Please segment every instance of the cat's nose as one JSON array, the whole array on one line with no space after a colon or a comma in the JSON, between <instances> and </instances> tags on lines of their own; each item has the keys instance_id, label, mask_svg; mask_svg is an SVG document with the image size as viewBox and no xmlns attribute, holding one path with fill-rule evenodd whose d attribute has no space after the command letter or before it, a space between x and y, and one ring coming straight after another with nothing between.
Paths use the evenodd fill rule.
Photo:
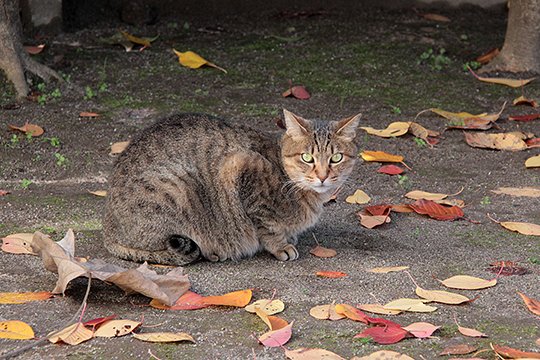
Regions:
<instances>
[{"instance_id":1,"label":"cat's nose","mask_svg":"<svg viewBox=\"0 0 540 360\"><path fill-rule=\"evenodd\" d=\"M317 174L317 177L320 181L322 185L328 177L328 174Z\"/></svg>"}]
</instances>

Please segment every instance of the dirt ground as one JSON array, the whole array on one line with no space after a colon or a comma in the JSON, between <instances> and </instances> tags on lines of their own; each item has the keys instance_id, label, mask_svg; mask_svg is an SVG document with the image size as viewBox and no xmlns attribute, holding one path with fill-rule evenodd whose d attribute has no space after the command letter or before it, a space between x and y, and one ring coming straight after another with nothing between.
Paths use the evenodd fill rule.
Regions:
<instances>
[{"instance_id":1,"label":"dirt ground","mask_svg":"<svg viewBox=\"0 0 540 360\"><path fill-rule=\"evenodd\" d=\"M506 13L470 7L461 9L429 10L324 9L302 14L270 12L239 14L218 17L163 17L154 25L135 27L112 21L45 39L48 48L37 57L66 76L69 86L33 84L45 96L38 102L25 102L19 107L10 106L11 88L1 80L0 189L11 193L0 198L0 235L40 230L60 240L69 227L75 230L77 241L76 255L101 259L130 268L137 265L113 258L102 246L101 218L105 199L87 193L107 188L107 177L115 159L109 155L110 144L128 139L161 116L182 111L211 113L267 131L279 131L274 122L284 107L308 118L336 119L362 112L364 126L383 128L392 121L412 121L420 110L436 107L455 112L494 113L521 94L540 100L540 82L536 81L521 90L478 82L462 66L493 47L502 46ZM377 173L378 164L359 161L352 178L318 224L300 239L300 260L284 264L265 253L244 261L217 263L201 262L185 267L194 291L206 296L253 287L255 299L276 296L287 304L282 318L294 322L293 336L286 348L321 347L347 358L366 355L381 349L396 350L417 359L433 359L447 345L465 343L487 349L493 343L539 352L540 320L526 309L516 291L539 300L540 244L538 237L521 235L506 230L487 218L540 224L540 199L493 194L492 190L502 187L540 186L540 169L525 169L524 160L540 152L539 148L516 153L469 148L461 130L448 130L434 149L424 146L409 135L389 140L361 133L358 137L361 150L379 150L402 155L413 170L400 178ZM144 319L145 331L184 331L196 338L196 344L149 344L131 338L94 339L76 346L46 344L21 355L25 359L149 359L149 349L159 359L284 359L283 349L260 346L255 337L266 331L262 321L242 309L215 308L192 311L162 311L145 306L150 299L137 295L126 297L120 289L95 280L92 287L84 320L115 314L122 318ZM495 275L487 270L490 262L501 260L517 262L530 271L522 276L500 276L497 286L481 291L455 291L477 300L462 307L438 304L436 313L407 313L390 318L403 325L423 320L443 327L429 339L406 339L392 346L352 338L367 326L347 320L331 321L316 320L309 315L310 307L331 302L352 304L385 302L402 297L414 297L414 285L405 273L376 274L366 271L377 266L408 265L412 275L423 288L443 289L436 281L460 273L490 279ZM444 222L413 214L393 214L391 223L371 230L361 227L355 213L363 207L346 203L343 199L360 187L372 197L372 204L405 202L403 195L413 189L445 193L462 192L456 197L464 200L467 220ZM64 295L45 302L0 306L0 320L23 320L33 327L38 338L61 326L77 310L86 289L86 279L75 279ZM57 276L45 270L38 257L0 253L0 292L16 292L53 290ZM145 51L126 52L120 45L107 45L99 39L111 37L121 28L139 36L160 37ZM518 123L506 119L511 115L537 112L532 108L506 106L494 132L522 130L540 135L539 122ZM182 51L192 50L227 70L227 74L213 68L189 69L179 65L172 48ZM7 124L23 125L27 121L43 126L46 134L32 140L8 130ZM305 85L313 97L305 101L280 97L290 82ZM443 131L447 122L429 111L419 116L417 122L433 130ZM315 244L312 231L323 246L337 249L337 257L323 260L308 253ZM489 334L488 338L466 338L457 331L454 316L460 324ZM319 270L346 271L347 278L325 280L314 275ZM27 344L22 341L0 340L1 354ZM450 22L429 21L418 14L432 11L450 17ZM78 117L81 111L95 111L102 115L93 119ZM481 352L477 357L494 360L494 352ZM435 55L422 62L422 54L431 50Z\"/></svg>"}]
</instances>

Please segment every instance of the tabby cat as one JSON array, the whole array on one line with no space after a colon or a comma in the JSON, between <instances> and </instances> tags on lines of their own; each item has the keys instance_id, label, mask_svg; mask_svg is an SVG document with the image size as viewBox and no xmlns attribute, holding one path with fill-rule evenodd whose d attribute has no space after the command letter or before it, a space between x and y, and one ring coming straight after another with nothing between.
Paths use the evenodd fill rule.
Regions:
<instances>
[{"instance_id":1,"label":"tabby cat","mask_svg":"<svg viewBox=\"0 0 540 360\"><path fill-rule=\"evenodd\" d=\"M187 264L202 256L210 261L237 260L264 249L281 261L294 260L299 256L296 246L298 234L315 224L323 210L323 206L344 182L351 172L357 156L357 148L354 142L360 115L337 121L306 120L284 109L284 126L286 130L280 138L246 127L234 125L215 117L199 114L180 114L164 119L149 127L136 137L118 159L110 180L104 223L104 244L109 251L118 257L130 260L175 265Z\"/></svg>"}]
</instances>

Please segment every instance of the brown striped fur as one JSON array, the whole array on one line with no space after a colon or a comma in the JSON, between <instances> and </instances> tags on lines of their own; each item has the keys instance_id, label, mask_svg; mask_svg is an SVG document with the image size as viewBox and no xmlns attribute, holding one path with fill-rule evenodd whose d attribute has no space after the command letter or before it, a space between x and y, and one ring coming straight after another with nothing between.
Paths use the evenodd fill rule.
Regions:
<instances>
[{"instance_id":1,"label":"brown striped fur","mask_svg":"<svg viewBox=\"0 0 540 360\"><path fill-rule=\"evenodd\" d=\"M322 213L323 205L347 178L353 167L357 150L353 141L360 115L337 122L309 121L284 110L286 132L279 138L250 128L233 125L215 117L199 114L179 114L162 120L143 131L119 157L110 180L104 223L104 244L112 254L128 260L178 265L188 264L201 256L212 261L235 260L252 255L263 248L280 260L294 260L299 256L295 246L297 235L314 224ZM330 163L331 156L338 153L344 154L339 163ZM302 153L312 154L313 162L302 161Z\"/></svg>"}]
</instances>

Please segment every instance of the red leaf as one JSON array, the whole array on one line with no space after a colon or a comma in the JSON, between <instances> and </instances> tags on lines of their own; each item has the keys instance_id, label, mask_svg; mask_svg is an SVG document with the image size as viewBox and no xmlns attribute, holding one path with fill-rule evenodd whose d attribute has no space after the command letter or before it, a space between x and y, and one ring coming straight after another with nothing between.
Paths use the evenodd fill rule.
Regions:
<instances>
[{"instance_id":1,"label":"red leaf","mask_svg":"<svg viewBox=\"0 0 540 360\"><path fill-rule=\"evenodd\" d=\"M383 166L377 170L377 172L386 174L391 175L397 175L403 173L404 171L401 167L394 165L385 165Z\"/></svg>"},{"instance_id":2,"label":"red leaf","mask_svg":"<svg viewBox=\"0 0 540 360\"><path fill-rule=\"evenodd\" d=\"M535 359L540 359L540 353L536 352L527 352L519 350L505 346L501 346L494 344L493 345L493 350L498 354L502 356L514 359L522 358Z\"/></svg>"},{"instance_id":3,"label":"red leaf","mask_svg":"<svg viewBox=\"0 0 540 360\"><path fill-rule=\"evenodd\" d=\"M331 278L339 278L347 276L347 274L342 272L334 271L320 271L316 272L316 275L320 277Z\"/></svg>"},{"instance_id":4,"label":"red leaf","mask_svg":"<svg viewBox=\"0 0 540 360\"><path fill-rule=\"evenodd\" d=\"M540 118L540 113L536 113L536 114L523 115L517 116L519 115L513 116L509 116L508 118L509 120L520 121L525 122L534 120Z\"/></svg>"},{"instance_id":5,"label":"red leaf","mask_svg":"<svg viewBox=\"0 0 540 360\"><path fill-rule=\"evenodd\" d=\"M259 337L259 342L268 347L278 347L282 346L289 341L292 335L292 326L294 322L293 320L291 323L281 329L275 330L270 331L264 334Z\"/></svg>"},{"instance_id":6,"label":"red leaf","mask_svg":"<svg viewBox=\"0 0 540 360\"><path fill-rule=\"evenodd\" d=\"M9 194L11 192L4 190L0 190L0 196L4 196Z\"/></svg>"},{"instance_id":7,"label":"red leaf","mask_svg":"<svg viewBox=\"0 0 540 360\"><path fill-rule=\"evenodd\" d=\"M428 144L433 146L438 144L440 141L441 140L437 137L428 137L426 140Z\"/></svg>"},{"instance_id":8,"label":"red leaf","mask_svg":"<svg viewBox=\"0 0 540 360\"><path fill-rule=\"evenodd\" d=\"M35 55L41 53L43 50L45 46L45 44L42 44L34 46L29 45L25 45L23 46L27 53L31 55Z\"/></svg>"},{"instance_id":9,"label":"red leaf","mask_svg":"<svg viewBox=\"0 0 540 360\"><path fill-rule=\"evenodd\" d=\"M540 138L531 138L533 139L529 139L525 140L525 142L529 148L533 148L540 147Z\"/></svg>"},{"instance_id":10,"label":"red leaf","mask_svg":"<svg viewBox=\"0 0 540 360\"><path fill-rule=\"evenodd\" d=\"M85 326L89 326L92 327L94 331L95 331L97 327L107 321L112 320L116 318L116 315L109 315L111 316L97 318L90 320L82 324Z\"/></svg>"},{"instance_id":11,"label":"red leaf","mask_svg":"<svg viewBox=\"0 0 540 360\"><path fill-rule=\"evenodd\" d=\"M374 216L385 216L389 215L392 206L390 205L373 205L371 206L365 207L364 211L365 210L370 214Z\"/></svg>"},{"instance_id":12,"label":"red leaf","mask_svg":"<svg viewBox=\"0 0 540 360\"><path fill-rule=\"evenodd\" d=\"M400 327L395 327L374 327L366 329L362 332L354 336L354 338L371 338L379 344L392 344L396 343L400 341L410 334L405 330Z\"/></svg>"},{"instance_id":13,"label":"red leaf","mask_svg":"<svg viewBox=\"0 0 540 360\"><path fill-rule=\"evenodd\" d=\"M390 320L389 320L382 318L371 317L367 317L368 322L373 325L377 326L377 325L385 327L396 327L401 328L401 325Z\"/></svg>"},{"instance_id":14,"label":"red leaf","mask_svg":"<svg viewBox=\"0 0 540 360\"><path fill-rule=\"evenodd\" d=\"M437 220L448 221L455 220L463 217L464 215L463 211L459 207L455 206L444 206L430 200L420 199L414 203L409 205L414 211L420 214L425 214Z\"/></svg>"},{"instance_id":15,"label":"red leaf","mask_svg":"<svg viewBox=\"0 0 540 360\"><path fill-rule=\"evenodd\" d=\"M297 86L293 86L286 91L282 94L283 97L287 97L292 96L298 99L305 100L309 99L310 95L307 91L304 86L298 85Z\"/></svg>"}]
</instances>

